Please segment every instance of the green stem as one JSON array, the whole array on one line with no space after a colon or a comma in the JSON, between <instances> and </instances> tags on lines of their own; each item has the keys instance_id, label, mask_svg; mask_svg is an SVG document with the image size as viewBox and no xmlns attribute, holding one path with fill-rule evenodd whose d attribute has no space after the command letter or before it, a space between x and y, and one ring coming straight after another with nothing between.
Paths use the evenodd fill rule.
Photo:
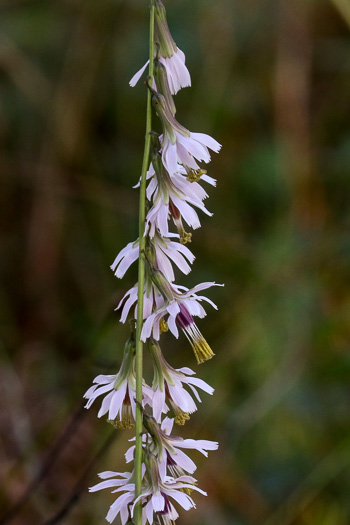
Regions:
<instances>
[{"instance_id":1,"label":"green stem","mask_svg":"<svg viewBox=\"0 0 350 525\"><path fill-rule=\"evenodd\" d=\"M138 279L138 295L137 314L136 337L136 398L139 403L136 404L136 433L135 470L135 499L141 494L142 486L142 412L141 408L142 398L143 366L143 344L141 340L141 335L143 320L143 305L145 274L145 239L144 235L145 221L146 187L146 175L149 164L150 148L150 135L152 124L152 115L151 92L147 89L147 106L145 143L140 186L139 217L139 256ZM150 0L150 23L149 46L149 76L153 78L154 36L154 0ZM142 510L141 501L136 505L134 516L135 525L142 525Z\"/></svg>"}]
</instances>

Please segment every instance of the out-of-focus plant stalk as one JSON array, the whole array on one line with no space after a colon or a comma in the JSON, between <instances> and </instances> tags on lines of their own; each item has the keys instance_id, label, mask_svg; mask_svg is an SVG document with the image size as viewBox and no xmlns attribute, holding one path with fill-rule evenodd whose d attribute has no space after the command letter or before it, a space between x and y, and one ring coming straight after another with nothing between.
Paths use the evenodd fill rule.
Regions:
<instances>
[{"instance_id":1,"label":"out-of-focus plant stalk","mask_svg":"<svg viewBox=\"0 0 350 525\"><path fill-rule=\"evenodd\" d=\"M151 92L148 88L147 93L146 126L145 143L140 186L139 217L139 252L138 285L137 320L136 331L136 398L138 402L136 408L136 439L135 462L135 499L141 494L142 482L142 431L143 427L142 420L142 393L143 371L143 344L141 340L141 334L143 319L143 304L145 272L145 239L144 235L145 223L146 183L146 176L149 163L150 149L150 135L152 124L152 115ZM149 77L153 78L154 48L154 0L150 0L150 21L149 44ZM135 508L135 525L142 525L142 509L140 500Z\"/></svg>"}]
</instances>

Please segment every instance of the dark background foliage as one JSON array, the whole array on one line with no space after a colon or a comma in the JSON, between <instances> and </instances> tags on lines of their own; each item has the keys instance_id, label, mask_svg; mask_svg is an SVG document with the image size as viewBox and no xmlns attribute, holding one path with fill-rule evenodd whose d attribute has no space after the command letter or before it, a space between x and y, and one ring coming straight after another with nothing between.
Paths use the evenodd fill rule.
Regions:
<instances>
[{"instance_id":1,"label":"dark background foliage","mask_svg":"<svg viewBox=\"0 0 350 525\"><path fill-rule=\"evenodd\" d=\"M350 36L350 5L347 0L167 0L168 17L176 42L186 53L194 87L181 91L176 98L178 120L191 130L209 133L224 145L219 156L214 154L209 173L219 181L207 204L215 217L202 217L203 228L194 233L191 248L197 256L193 273L177 282L190 286L207 279L227 284L208 293L220 306L199 324L217 355L197 372L217 389L213 397L205 396L199 410L179 433L184 436L220 440L220 449L206 460L197 455L199 485L209 492L209 497L196 496L198 510L180 514L179 523L197 525L340 525L350 524L349 286ZM107 491L89 496L86 489L97 481L97 471L125 469L123 455L132 432L118 432L114 442L84 476L85 471L112 428L96 418L96 408L83 411L81 398L96 374L116 370L127 333L113 310L121 296L136 281L136 267L119 283L109 268L120 248L137 237L137 191L131 189L140 173L145 121L145 87L129 88L128 81L146 59L148 22L147 0L2 0L0 4L1 270L3 279L0 294L1 338L0 428L1 464L1 514L6 515L32 483L35 489L13 516L0 522L16 525L70 524L79 525L101 524L113 497ZM163 348L173 366L196 366L184 336L177 342L165 334ZM76 491L77 496L62 519L50 521Z\"/></svg>"}]
</instances>

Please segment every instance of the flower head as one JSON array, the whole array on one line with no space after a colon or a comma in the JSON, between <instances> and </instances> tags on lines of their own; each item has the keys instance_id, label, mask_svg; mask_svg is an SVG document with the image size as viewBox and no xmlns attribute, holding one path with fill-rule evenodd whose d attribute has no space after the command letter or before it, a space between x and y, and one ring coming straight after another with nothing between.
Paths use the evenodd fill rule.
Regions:
<instances>
[{"instance_id":1,"label":"flower head","mask_svg":"<svg viewBox=\"0 0 350 525\"><path fill-rule=\"evenodd\" d=\"M154 308L160 307L165 302L162 296L159 292L157 288L153 285L151 280L146 276L145 283L144 297L143 304L143 319L147 318L152 312ZM138 286L137 284L128 290L120 301L115 310L122 309L121 315L120 322L125 323L129 314L131 307L137 302L138 292ZM137 303L134 310L134 316L136 319L137 313Z\"/></svg>"},{"instance_id":2,"label":"flower head","mask_svg":"<svg viewBox=\"0 0 350 525\"><path fill-rule=\"evenodd\" d=\"M153 417L144 414L143 419L144 425L149 434L143 438L143 443L148 445L151 451L158 459L161 479L165 479L168 471L175 477L183 475L186 472L193 475L197 467L194 462L180 449L189 449L198 451L207 457L210 450L217 450L218 446L217 442L206 440L183 439L182 437L172 436L171 434L173 427L174 419L164 418L160 427ZM128 449L125 455L127 464L132 461L134 457L135 445Z\"/></svg>"},{"instance_id":3,"label":"flower head","mask_svg":"<svg viewBox=\"0 0 350 525\"><path fill-rule=\"evenodd\" d=\"M169 236L178 237L176 234L168 234L168 237L161 237L156 230L153 237L146 240L146 254L149 260L156 264L169 281L174 281L175 277L172 265L172 261L185 275L189 273L191 269L189 263L193 263L195 258L191 251L176 240L172 241ZM139 239L133 243L129 243L118 255L111 266L111 268L117 277L122 278L130 266L139 257Z\"/></svg>"},{"instance_id":4,"label":"flower head","mask_svg":"<svg viewBox=\"0 0 350 525\"><path fill-rule=\"evenodd\" d=\"M84 396L88 401L85 407L89 408L96 399L102 395L107 394L104 398L97 417L101 417L108 412L108 419L118 428L133 428L136 415L136 407L135 403L136 393L136 381L134 364L135 350L135 341L132 336L125 345L124 350L124 354L120 370L116 375L98 375L92 383L96 383L88 389ZM148 386L144 384L143 389L144 403L151 401L150 395L154 394Z\"/></svg>"},{"instance_id":5,"label":"flower head","mask_svg":"<svg viewBox=\"0 0 350 525\"><path fill-rule=\"evenodd\" d=\"M193 490L205 495L207 494L195 485L196 481L193 477L185 475L175 478L168 476L162 478L159 471L159 464L157 458L153 453L146 449L144 454L146 470L144 478L145 483L142 489L142 493L135 501L134 506L140 499L145 507L148 522L152 525L155 513L155 518L161 525L171 525L173 520L177 518L178 514L171 500L176 502L187 511L196 506L192 498L186 493Z\"/></svg>"},{"instance_id":6,"label":"flower head","mask_svg":"<svg viewBox=\"0 0 350 525\"><path fill-rule=\"evenodd\" d=\"M131 510L134 498L135 498L135 476L134 472L128 473L130 472L121 473L110 471L106 471L99 474L99 478L105 480L88 489L90 492L94 492L108 488L113 488L112 493L123 492L111 506L105 519L111 524L114 520L120 514L121 521L122 525L129 523L129 519L131 522ZM143 465L142 473L144 474L145 470Z\"/></svg>"},{"instance_id":7,"label":"flower head","mask_svg":"<svg viewBox=\"0 0 350 525\"><path fill-rule=\"evenodd\" d=\"M198 363L202 363L215 355L199 330L194 321L193 316L197 316L201 318L206 317L206 312L201 304L202 300L207 302L217 309L216 305L209 299L205 296L197 295L198 291L214 286L223 286L209 281L198 285L191 289L181 286L171 285L172 295L172 299L167 301L149 316L145 320L142 331L141 338L144 342L152 333L154 340L159 340L160 334L160 321L167 315L166 322L170 330L176 338L179 336L178 327L184 332L191 345L196 357Z\"/></svg>"},{"instance_id":8,"label":"flower head","mask_svg":"<svg viewBox=\"0 0 350 525\"><path fill-rule=\"evenodd\" d=\"M178 163L182 164L187 170L198 170L200 168L196 161L208 163L211 159L209 149L219 153L221 146L215 139L206 134L200 133L192 133L183 126L176 120L169 107L165 98L162 94L153 91L152 99L152 103L161 121L163 129L163 134L160 138L162 147L162 163L171 176L178 171Z\"/></svg>"},{"instance_id":9,"label":"flower head","mask_svg":"<svg viewBox=\"0 0 350 525\"><path fill-rule=\"evenodd\" d=\"M130 473L104 472L98 475L105 480L90 488L90 493L107 488L113 488L112 493L125 492L119 496L111 506L107 514L106 518L109 523L113 522L120 513L122 525L125 525L133 516L134 509L137 502L141 500L142 506L142 523L153 525L154 519L162 525L172 525L172 521L179 516L171 500L176 501L183 509L188 510L195 507L194 500L183 491L187 489L197 491L206 496L206 493L200 489L195 485L196 481L192 476L181 476L176 479L167 475L163 480L159 472L159 466L156 458L150 451L144 450L144 462L142 466L142 493L135 501L135 489L134 472Z\"/></svg>"},{"instance_id":10,"label":"flower head","mask_svg":"<svg viewBox=\"0 0 350 525\"><path fill-rule=\"evenodd\" d=\"M155 41L158 45L158 59L164 67L166 71L169 88L172 95L176 94L180 89L191 85L191 79L190 74L185 64L185 55L176 45L172 37L167 23L165 7L160 0L156 0L155 5ZM129 82L130 86L134 87L141 77L149 63L149 59L144 66L135 74Z\"/></svg>"},{"instance_id":11,"label":"flower head","mask_svg":"<svg viewBox=\"0 0 350 525\"><path fill-rule=\"evenodd\" d=\"M167 170L163 165L161 155L159 152L160 147L158 137L153 137L152 141L154 145L152 149L152 161L147 177L150 181L147 188L147 197L153 204L146 217L146 230L151 238L159 230L161 236L169 236L168 223L168 218L171 216L178 230L180 237L180 242L184 243L185 234L182 219L191 227L195 229L200 226L200 222L197 213L194 209L194 206L208 215L212 215L204 206L203 201L209 196L199 183L189 180L189 175L185 168L178 163L176 171L170 176ZM204 175L203 179L211 184L215 185L215 180L208 176Z\"/></svg>"},{"instance_id":12,"label":"flower head","mask_svg":"<svg viewBox=\"0 0 350 525\"><path fill-rule=\"evenodd\" d=\"M192 376L196 374L188 368L175 369L169 365L165 359L157 341L150 339L148 347L152 355L154 364L154 375L152 387L153 391L152 402L153 415L156 421L160 421L161 414L168 412L168 405L172 408L175 415L175 422L179 424L184 424L187 416L197 410L197 406L192 397L184 387L187 386L192 392L197 400L201 402L197 389L198 388L212 395L214 391L206 382Z\"/></svg>"}]
</instances>

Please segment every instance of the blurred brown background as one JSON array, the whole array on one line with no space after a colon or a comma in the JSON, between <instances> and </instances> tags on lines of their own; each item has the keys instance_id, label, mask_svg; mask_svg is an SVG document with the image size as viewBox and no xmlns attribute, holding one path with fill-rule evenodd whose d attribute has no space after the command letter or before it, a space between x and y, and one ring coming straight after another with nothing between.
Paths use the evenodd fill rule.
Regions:
<instances>
[{"instance_id":1,"label":"blurred brown background","mask_svg":"<svg viewBox=\"0 0 350 525\"><path fill-rule=\"evenodd\" d=\"M177 282L190 286L207 279L226 283L225 289L214 289L207 294L219 304L219 313L208 310L208 318L198 323L217 355L196 371L217 389L213 398L203 396L203 405L179 433L184 436L220 440L220 449L206 460L193 452L200 486L209 492L209 497L196 496L198 510L180 514L179 525L343 525L350 524L350 353L349 201L350 125L350 0L167 0L168 20L177 44L185 51L194 86L177 95L178 120L191 130L209 133L223 144L222 153L214 155L208 173L218 179L217 189L208 188L213 219L202 215L203 229L194 232L191 248L197 256L193 273ZM18 525L101 525L114 497L107 490L90 496L86 489L97 482L97 471L125 469L123 456L133 432L118 432L115 441L84 476L85 470L111 432L111 426L96 418L97 408L82 410L82 396L96 374L116 371L128 332L113 310L121 296L136 281L136 267L120 283L108 268L121 248L137 237L138 191L130 189L140 175L145 125L145 87L128 88L128 80L147 58L148 0L4 0L0 1L1 272L0 311L1 323L0 418L1 477L0 523ZM184 336L177 342L166 334L162 347L173 366L197 366ZM29 486L28 499L17 504Z\"/></svg>"}]
</instances>

